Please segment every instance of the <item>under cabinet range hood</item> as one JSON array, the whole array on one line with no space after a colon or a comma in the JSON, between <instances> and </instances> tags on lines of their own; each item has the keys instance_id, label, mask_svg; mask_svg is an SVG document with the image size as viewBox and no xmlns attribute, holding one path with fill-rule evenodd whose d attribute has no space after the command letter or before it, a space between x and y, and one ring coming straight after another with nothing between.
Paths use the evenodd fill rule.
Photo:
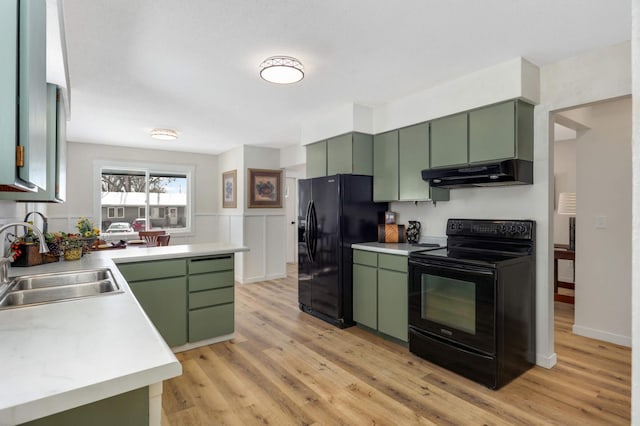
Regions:
<instances>
[{"instance_id":1,"label":"under cabinet range hood","mask_svg":"<svg viewBox=\"0 0 640 426\"><path fill-rule=\"evenodd\" d=\"M447 168L422 170L422 179L429 182L432 187L436 187L448 189L468 187L475 187L497 186L533 184L533 162L526 160L512 159L498 162L471 166L459 166Z\"/></svg>"}]
</instances>

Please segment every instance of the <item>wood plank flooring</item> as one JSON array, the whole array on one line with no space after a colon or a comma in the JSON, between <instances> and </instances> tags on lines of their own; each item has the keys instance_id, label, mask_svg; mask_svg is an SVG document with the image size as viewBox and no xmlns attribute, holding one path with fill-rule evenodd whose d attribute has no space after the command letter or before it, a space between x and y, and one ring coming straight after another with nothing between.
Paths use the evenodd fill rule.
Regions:
<instances>
[{"instance_id":1,"label":"wood plank flooring","mask_svg":"<svg viewBox=\"0 0 640 426\"><path fill-rule=\"evenodd\" d=\"M498 391L493 391L416 357L403 346L390 342L356 327L341 330L297 310L297 273L293 264L286 279L236 286L236 337L231 341L195 349L177 355L183 366L183 375L164 382L162 425L516 425L624 425L630 423L631 353L629 348L572 335L573 305L556 302L556 349L559 364L549 370L537 366Z\"/></svg>"}]
</instances>

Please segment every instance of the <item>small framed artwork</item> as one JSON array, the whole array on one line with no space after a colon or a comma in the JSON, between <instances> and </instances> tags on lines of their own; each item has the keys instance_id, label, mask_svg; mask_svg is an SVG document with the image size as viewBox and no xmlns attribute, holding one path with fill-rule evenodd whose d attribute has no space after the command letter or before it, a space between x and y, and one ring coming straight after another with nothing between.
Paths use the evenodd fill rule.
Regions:
<instances>
[{"instance_id":1,"label":"small framed artwork","mask_svg":"<svg viewBox=\"0 0 640 426\"><path fill-rule=\"evenodd\" d=\"M223 173L222 176L223 208L237 208L237 170L232 170Z\"/></svg>"},{"instance_id":2,"label":"small framed artwork","mask_svg":"<svg viewBox=\"0 0 640 426\"><path fill-rule=\"evenodd\" d=\"M248 168L248 208L282 208L283 170L254 169Z\"/></svg>"}]
</instances>

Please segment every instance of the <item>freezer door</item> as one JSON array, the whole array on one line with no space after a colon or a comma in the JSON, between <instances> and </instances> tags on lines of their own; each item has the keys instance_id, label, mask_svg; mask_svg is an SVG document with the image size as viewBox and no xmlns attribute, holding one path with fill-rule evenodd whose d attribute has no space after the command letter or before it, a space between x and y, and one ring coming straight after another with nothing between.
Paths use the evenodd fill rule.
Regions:
<instances>
[{"instance_id":1,"label":"freezer door","mask_svg":"<svg viewBox=\"0 0 640 426\"><path fill-rule=\"evenodd\" d=\"M311 307L311 282L312 278L311 265L311 256L309 242L309 230L308 225L310 213L311 197L311 179L299 180L299 195L298 218L298 294L299 304Z\"/></svg>"},{"instance_id":2,"label":"freezer door","mask_svg":"<svg viewBox=\"0 0 640 426\"><path fill-rule=\"evenodd\" d=\"M312 197L310 219L310 239L309 245L311 249L311 306L313 310L332 318L339 319L343 314L343 302L341 281L339 274L340 270L339 219L340 210L339 195L339 176L330 176L312 179Z\"/></svg>"}]
</instances>

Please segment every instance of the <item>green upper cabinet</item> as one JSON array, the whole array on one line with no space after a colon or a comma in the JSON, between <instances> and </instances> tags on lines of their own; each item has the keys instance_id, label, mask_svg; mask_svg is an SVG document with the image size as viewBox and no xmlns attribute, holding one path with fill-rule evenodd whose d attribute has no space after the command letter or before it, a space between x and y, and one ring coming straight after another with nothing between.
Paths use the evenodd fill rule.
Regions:
<instances>
[{"instance_id":1,"label":"green upper cabinet","mask_svg":"<svg viewBox=\"0 0 640 426\"><path fill-rule=\"evenodd\" d=\"M508 101L431 121L431 141L430 162L431 168L458 166L463 166L471 164L480 164L515 158L533 161L533 105L519 100Z\"/></svg>"},{"instance_id":2,"label":"green upper cabinet","mask_svg":"<svg viewBox=\"0 0 640 426\"><path fill-rule=\"evenodd\" d=\"M48 84L47 89L48 103L47 118L46 177L46 189L39 188L35 191L31 192L27 191L8 191L0 192L0 200L32 201L47 202L64 202L66 195L66 112L60 92L56 85Z\"/></svg>"},{"instance_id":3,"label":"green upper cabinet","mask_svg":"<svg viewBox=\"0 0 640 426\"><path fill-rule=\"evenodd\" d=\"M388 201L395 201L399 199L399 167L398 130L382 133L374 136L373 141L374 151L373 182L373 200L377 202Z\"/></svg>"},{"instance_id":4,"label":"green upper cabinet","mask_svg":"<svg viewBox=\"0 0 640 426\"><path fill-rule=\"evenodd\" d=\"M306 177L309 178L327 176L327 141L321 141L306 146Z\"/></svg>"},{"instance_id":5,"label":"green upper cabinet","mask_svg":"<svg viewBox=\"0 0 640 426\"><path fill-rule=\"evenodd\" d=\"M446 167L454 165L466 165L468 162L468 130L467 113L462 113L431 121L431 151L430 164L431 168Z\"/></svg>"},{"instance_id":6,"label":"green upper cabinet","mask_svg":"<svg viewBox=\"0 0 640 426\"><path fill-rule=\"evenodd\" d=\"M422 201L426 200L443 201L449 200L449 191L437 188L430 188L428 183L421 179L421 170L429 168L429 123L423 123L380 134L374 136L374 179L373 183L374 201Z\"/></svg>"},{"instance_id":7,"label":"green upper cabinet","mask_svg":"<svg viewBox=\"0 0 640 426\"><path fill-rule=\"evenodd\" d=\"M327 139L327 175L344 174L373 175L373 136L357 132L354 132Z\"/></svg>"},{"instance_id":8,"label":"green upper cabinet","mask_svg":"<svg viewBox=\"0 0 640 426\"><path fill-rule=\"evenodd\" d=\"M469 112L469 163L474 164L506 159L516 158L533 161L533 106L522 101L514 100L474 110Z\"/></svg>"},{"instance_id":9,"label":"green upper cabinet","mask_svg":"<svg viewBox=\"0 0 640 426\"><path fill-rule=\"evenodd\" d=\"M429 184L421 179L421 171L429 167L429 127L428 123L423 123L403 128L399 130L399 165L399 201L425 200L429 199Z\"/></svg>"},{"instance_id":10,"label":"green upper cabinet","mask_svg":"<svg viewBox=\"0 0 640 426\"><path fill-rule=\"evenodd\" d=\"M46 134L47 97L46 76L46 0L21 1L15 0L7 0L0 3L0 83L0 141L0 157L2 161L0 169L0 189L6 190L12 188L33 190L37 187L46 188L47 139ZM23 161L17 161L16 157L21 157Z\"/></svg>"}]
</instances>

